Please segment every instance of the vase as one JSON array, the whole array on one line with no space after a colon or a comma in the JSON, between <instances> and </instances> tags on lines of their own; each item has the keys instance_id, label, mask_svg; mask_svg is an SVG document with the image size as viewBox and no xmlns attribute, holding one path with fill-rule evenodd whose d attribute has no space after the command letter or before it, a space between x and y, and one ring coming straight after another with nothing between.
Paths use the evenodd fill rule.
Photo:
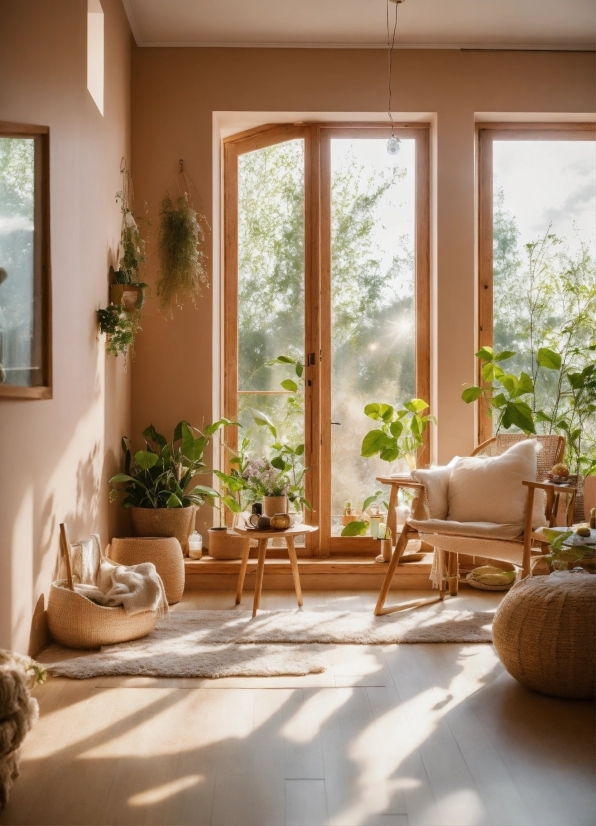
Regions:
<instances>
[{"instance_id":1,"label":"vase","mask_svg":"<svg viewBox=\"0 0 596 826\"><path fill-rule=\"evenodd\" d=\"M168 604L175 604L180 601L184 590L185 580L185 572L184 561L180 544L176 537L133 537L129 538L113 538L107 554L113 561L125 565L135 565L145 562L152 562L163 582Z\"/></svg>"},{"instance_id":2,"label":"vase","mask_svg":"<svg viewBox=\"0 0 596 826\"><path fill-rule=\"evenodd\" d=\"M278 513L288 513L288 499L286 495L280 496L263 496L263 514L267 516L271 517Z\"/></svg>"},{"instance_id":3,"label":"vase","mask_svg":"<svg viewBox=\"0 0 596 826\"><path fill-rule=\"evenodd\" d=\"M192 505L185 508L144 508L134 507L130 508L133 526L136 536L155 537L175 537L179 541L184 555L187 555L188 539L194 528L195 522L196 506Z\"/></svg>"}]
</instances>

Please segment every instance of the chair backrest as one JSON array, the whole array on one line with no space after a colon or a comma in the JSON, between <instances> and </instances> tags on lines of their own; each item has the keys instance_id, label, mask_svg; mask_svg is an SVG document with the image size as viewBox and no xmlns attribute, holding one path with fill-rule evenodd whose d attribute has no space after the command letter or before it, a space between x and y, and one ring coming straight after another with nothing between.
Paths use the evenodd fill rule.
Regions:
<instances>
[{"instance_id":1,"label":"chair backrest","mask_svg":"<svg viewBox=\"0 0 596 826\"><path fill-rule=\"evenodd\" d=\"M471 456L499 456L515 444L527 438L535 438L542 446L542 450L538 453L537 462L537 481L543 481L553 466L563 460L566 443L565 437L557 435L540 435L533 437L528 437L522 433L507 433L498 435L481 444L472 452Z\"/></svg>"}]
</instances>

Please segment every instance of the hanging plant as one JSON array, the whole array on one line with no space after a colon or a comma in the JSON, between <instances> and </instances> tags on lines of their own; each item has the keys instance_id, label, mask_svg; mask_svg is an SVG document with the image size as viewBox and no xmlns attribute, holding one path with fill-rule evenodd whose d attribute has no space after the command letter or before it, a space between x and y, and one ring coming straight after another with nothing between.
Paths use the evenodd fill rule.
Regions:
<instances>
[{"instance_id":1,"label":"hanging plant","mask_svg":"<svg viewBox=\"0 0 596 826\"><path fill-rule=\"evenodd\" d=\"M122 216L119 269L110 268L110 279L112 283L110 289L111 303L115 305L122 305L128 310L140 310L144 304L146 284L141 279L140 271L147 263L146 246L146 241L141 237L137 221L143 221L149 228L151 224L145 203L145 215L135 218L134 192L132 179L125 160L121 160L121 171L123 178L122 190L116 194L116 200L120 205L120 209Z\"/></svg>"},{"instance_id":2,"label":"hanging plant","mask_svg":"<svg viewBox=\"0 0 596 826\"><path fill-rule=\"evenodd\" d=\"M106 308L98 309L98 316L100 332L106 335L106 352L117 357L121 352L124 356L126 369L128 355L134 356L134 343L136 334L140 329L140 311L127 311L122 305L109 304Z\"/></svg>"},{"instance_id":3,"label":"hanging plant","mask_svg":"<svg viewBox=\"0 0 596 826\"><path fill-rule=\"evenodd\" d=\"M207 284L208 279L205 267L206 256L199 248L206 237L200 222L208 226L205 215L196 212L188 191L188 179L183 171L181 162L181 170L179 174L184 176L186 191L179 196L175 205L167 192L161 203L161 217L158 241L159 273L156 289L160 302L160 309L172 318L174 305L182 308L185 298L190 298L196 307L196 297L201 295L202 287Z\"/></svg>"}]
</instances>

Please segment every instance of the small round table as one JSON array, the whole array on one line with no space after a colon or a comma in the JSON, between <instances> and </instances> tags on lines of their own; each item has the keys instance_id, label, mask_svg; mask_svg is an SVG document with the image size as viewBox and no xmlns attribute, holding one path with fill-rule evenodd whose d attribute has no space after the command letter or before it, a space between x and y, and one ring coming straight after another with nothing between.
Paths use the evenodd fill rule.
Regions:
<instances>
[{"instance_id":1,"label":"small round table","mask_svg":"<svg viewBox=\"0 0 596 826\"><path fill-rule=\"evenodd\" d=\"M254 595L252 616L254 617L259 609L264 573L265 562L268 540L274 537L282 537L286 539L288 554L292 572L294 587L299 607L303 604L296 553L294 542L294 537L319 530L316 526L300 524L289 528L284 531L237 527L233 529L241 535L248 535L258 540L258 551L257 572ZM236 592L236 605L241 602L250 549L248 543L243 553Z\"/></svg>"}]
</instances>

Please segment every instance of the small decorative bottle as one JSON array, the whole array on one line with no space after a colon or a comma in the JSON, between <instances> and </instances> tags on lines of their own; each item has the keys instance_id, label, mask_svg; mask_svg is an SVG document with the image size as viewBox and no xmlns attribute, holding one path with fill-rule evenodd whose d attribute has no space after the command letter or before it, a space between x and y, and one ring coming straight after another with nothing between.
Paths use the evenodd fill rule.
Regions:
<instances>
[{"instance_id":1,"label":"small decorative bottle","mask_svg":"<svg viewBox=\"0 0 596 826\"><path fill-rule=\"evenodd\" d=\"M202 536L195 529L190 536L188 541L188 545L189 557L197 560L202 558Z\"/></svg>"}]
</instances>

